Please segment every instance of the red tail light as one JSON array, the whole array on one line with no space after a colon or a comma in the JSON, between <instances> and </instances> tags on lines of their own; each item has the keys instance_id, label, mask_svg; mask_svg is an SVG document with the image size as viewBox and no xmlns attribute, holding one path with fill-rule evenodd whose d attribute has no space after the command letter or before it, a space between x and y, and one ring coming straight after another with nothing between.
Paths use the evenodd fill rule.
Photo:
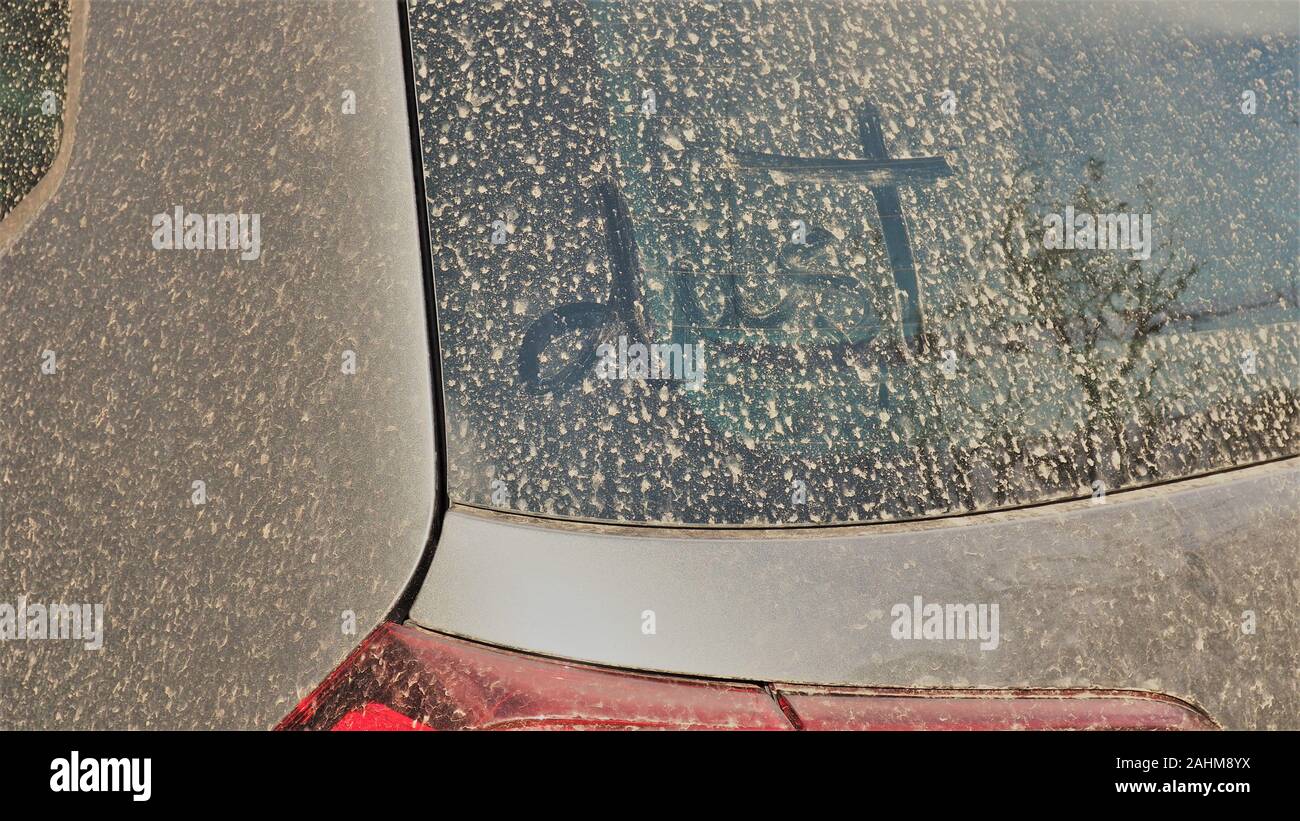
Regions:
<instances>
[{"instance_id":1,"label":"red tail light","mask_svg":"<svg viewBox=\"0 0 1300 821\"><path fill-rule=\"evenodd\" d=\"M611 670L502 650L391 622L378 628L276 729L391 730L504 729L747 729L751 730L1082 729L1204 729L1216 726L1207 718L1176 699L1133 692L1065 691L889 690L777 686L775 692L745 683L720 683Z\"/></svg>"},{"instance_id":2,"label":"red tail light","mask_svg":"<svg viewBox=\"0 0 1300 821\"><path fill-rule=\"evenodd\" d=\"M946 690L872 690L825 688L787 688L778 690L778 696L796 716L802 730L999 730L1016 729L1039 730L1183 730L1216 729L1215 723L1182 702L1165 696L1121 691L1060 690L1014 691Z\"/></svg>"},{"instance_id":3,"label":"red tail light","mask_svg":"<svg viewBox=\"0 0 1300 821\"><path fill-rule=\"evenodd\" d=\"M404 625L386 624L377 629L321 686L280 723L278 729L719 729L786 730L792 728L771 696L761 688L742 684L718 684L613 671L505 651L451 638Z\"/></svg>"}]
</instances>

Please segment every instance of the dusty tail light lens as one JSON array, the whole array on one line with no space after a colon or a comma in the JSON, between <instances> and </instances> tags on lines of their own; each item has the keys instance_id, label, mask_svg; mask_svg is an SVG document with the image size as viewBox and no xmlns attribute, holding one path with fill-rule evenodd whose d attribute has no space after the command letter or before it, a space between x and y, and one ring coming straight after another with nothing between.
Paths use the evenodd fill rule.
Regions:
<instances>
[{"instance_id":1,"label":"dusty tail light lens","mask_svg":"<svg viewBox=\"0 0 1300 821\"><path fill-rule=\"evenodd\" d=\"M837 688L775 685L774 697L761 687L737 683L718 683L605 669L507 651L426 631L417 627L387 623L375 630L324 682L278 725L277 729L375 730L536 729L957 730L1216 729L1212 720L1183 702L1167 696L1129 691L1065 690L970 690Z\"/></svg>"},{"instance_id":2,"label":"dusty tail light lens","mask_svg":"<svg viewBox=\"0 0 1300 821\"><path fill-rule=\"evenodd\" d=\"M399 730L502 729L722 729L789 730L791 725L768 692L758 687L740 684L717 684L676 678L619 672L501 650L433 633L414 627L389 623L375 630L354 653L287 717L276 729Z\"/></svg>"},{"instance_id":3,"label":"dusty tail light lens","mask_svg":"<svg viewBox=\"0 0 1300 821\"><path fill-rule=\"evenodd\" d=\"M1175 698L1153 694L1119 691L1072 690L998 691L964 690L873 690L826 688L780 688L777 697L802 729L813 730L1154 730L1185 730L1218 729L1208 717Z\"/></svg>"}]
</instances>

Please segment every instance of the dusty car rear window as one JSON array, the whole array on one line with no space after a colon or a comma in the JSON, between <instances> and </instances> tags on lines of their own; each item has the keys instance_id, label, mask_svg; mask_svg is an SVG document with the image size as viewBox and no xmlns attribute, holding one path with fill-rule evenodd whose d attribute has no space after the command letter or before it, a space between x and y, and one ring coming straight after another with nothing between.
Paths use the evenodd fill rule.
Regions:
<instances>
[{"instance_id":1,"label":"dusty car rear window","mask_svg":"<svg viewBox=\"0 0 1300 821\"><path fill-rule=\"evenodd\" d=\"M866 522L928 516L1093 495L1295 453L1300 434L1296 192L1300 190L1296 16L1290 3L551 2L426 3L413 8L412 33L441 344L451 495L457 502L568 518L713 525Z\"/></svg>"}]
</instances>

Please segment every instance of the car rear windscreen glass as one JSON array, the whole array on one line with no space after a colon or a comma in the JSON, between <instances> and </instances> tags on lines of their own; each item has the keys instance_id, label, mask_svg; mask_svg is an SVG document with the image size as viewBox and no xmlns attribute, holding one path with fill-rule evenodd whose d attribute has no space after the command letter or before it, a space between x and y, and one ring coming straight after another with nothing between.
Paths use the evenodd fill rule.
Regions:
<instances>
[{"instance_id":1,"label":"car rear windscreen glass","mask_svg":"<svg viewBox=\"0 0 1300 821\"><path fill-rule=\"evenodd\" d=\"M451 499L468 504L575 519L717 525L869 522L950 514L1104 493L1294 454L1300 441L1300 318L1296 275L1300 142L1297 76L1299 17L1292 2L580 2L428 2L412 8L413 55L435 275Z\"/></svg>"},{"instance_id":2,"label":"car rear windscreen glass","mask_svg":"<svg viewBox=\"0 0 1300 821\"><path fill-rule=\"evenodd\" d=\"M47 172L58 152L62 131L69 55L70 13L67 0L0 0L0 163L0 221L13 209Z\"/></svg>"}]
</instances>

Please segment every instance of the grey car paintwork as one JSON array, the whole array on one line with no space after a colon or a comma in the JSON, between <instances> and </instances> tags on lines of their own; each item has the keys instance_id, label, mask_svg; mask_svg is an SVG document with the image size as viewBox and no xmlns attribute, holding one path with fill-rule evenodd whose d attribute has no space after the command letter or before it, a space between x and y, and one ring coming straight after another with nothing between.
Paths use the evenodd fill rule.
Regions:
<instances>
[{"instance_id":1,"label":"grey car paintwork","mask_svg":"<svg viewBox=\"0 0 1300 821\"><path fill-rule=\"evenodd\" d=\"M105 603L106 647L87 652L76 641L0 644L0 727L265 727L275 722L387 612L413 571L428 533L436 491L427 350L396 15L391 5L166 3L92 6L78 128L65 176L0 261L2 559L0 598ZM412 617L426 626L513 647L611 664L735 678L873 685L1138 687L1163 690L1200 704L1227 726L1300 726L1296 681L1300 471L1296 460L1086 502L909 525L756 533L586 526L454 510ZM150 253L148 216L178 203L204 210L261 210L265 256L255 264L216 254ZM984 653L969 643L892 641L888 609L920 592L929 600L1001 603L1002 647ZM360 373L344 379L337 358L346 347L361 354ZM200 509L188 503L192 478L206 479L212 499ZM343 88L356 90L359 112L349 121L336 113ZM59 351L60 373L41 377L39 352ZM642 610L656 609L657 635L640 633ZM1258 633L1242 635L1241 611L1258 613ZM339 630L343 610L356 611L358 635Z\"/></svg>"},{"instance_id":2,"label":"grey car paintwork","mask_svg":"<svg viewBox=\"0 0 1300 821\"><path fill-rule=\"evenodd\" d=\"M91 3L76 135L67 169L56 189L0 259L0 507L0 602L103 602L106 644L97 652L70 641L0 642L0 728L270 727L332 669L389 610L408 582L427 541L435 496L430 370L399 23L394 4L194 2ZM178 204L197 211L262 213L262 259L240 263L235 252L153 251L149 218ZM201 508L189 502L192 479L205 479L210 500ZM58 374L41 376L39 355L47 348L58 352ZM340 373L345 348L359 354L357 375ZM356 93L357 114L340 113L345 88ZM345 609L356 614L356 634L341 630Z\"/></svg>"},{"instance_id":3,"label":"grey car paintwork","mask_svg":"<svg viewBox=\"0 0 1300 821\"><path fill-rule=\"evenodd\" d=\"M412 620L432 629L550 655L620 666L748 680L868 686L1010 688L1114 688L1161 691L1200 706L1226 728L1300 727L1300 648L1295 621L1300 608L1300 458L1111 496L1101 505L1084 501L910 524L755 533L552 523L457 507L447 517L429 575L412 610ZM999 604L1001 641L997 649L980 650L976 641L894 640L890 609L917 596L928 602ZM642 634L642 613L655 610L656 634ZM1256 633L1243 633L1243 612L1256 613Z\"/></svg>"}]
</instances>

